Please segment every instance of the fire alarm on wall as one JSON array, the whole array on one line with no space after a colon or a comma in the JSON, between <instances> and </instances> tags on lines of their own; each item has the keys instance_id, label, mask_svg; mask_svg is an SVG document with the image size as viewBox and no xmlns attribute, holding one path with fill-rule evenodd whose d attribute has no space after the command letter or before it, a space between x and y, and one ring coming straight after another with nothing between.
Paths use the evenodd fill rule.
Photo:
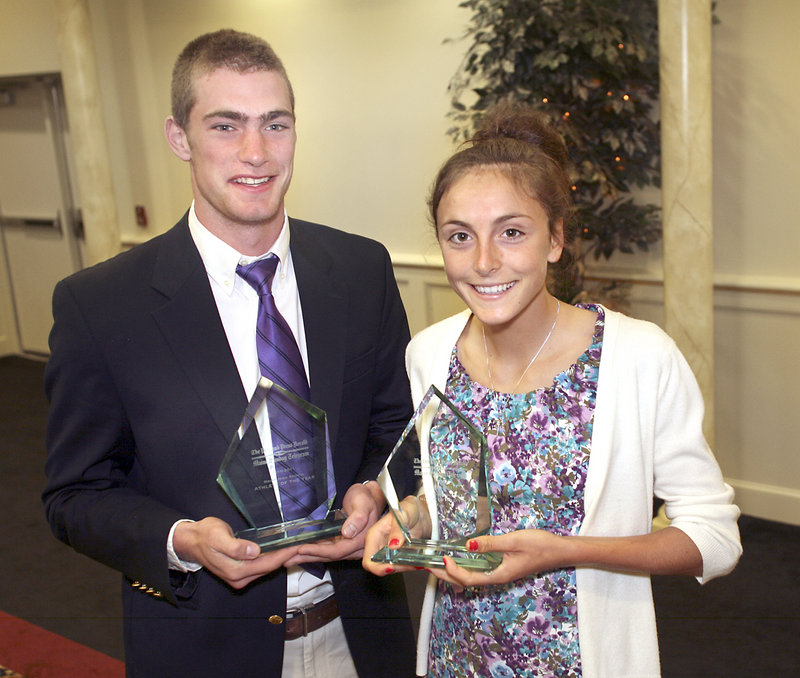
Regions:
<instances>
[{"instance_id":1,"label":"fire alarm on wall","mask_svg":"<svg viewBox=\"0 0 800 678\"><path fill-rule=\"evenodd\" d=\"M135 205L136 224L141 227L146 227L148 224L147 216L145 208L143 205Z\"/></svg>"}]
</instances>

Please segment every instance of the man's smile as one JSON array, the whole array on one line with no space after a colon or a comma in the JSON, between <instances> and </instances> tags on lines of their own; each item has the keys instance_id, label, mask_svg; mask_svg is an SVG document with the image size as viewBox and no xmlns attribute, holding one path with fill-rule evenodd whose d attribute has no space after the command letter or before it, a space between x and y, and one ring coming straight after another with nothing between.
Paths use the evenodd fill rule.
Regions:
<instances>
[{"instance_id":1,"label":"man's smile","mask_svg":"<svg viewBox=\"0 0 800 678\"><path fill-rule=\"evenodd\" d=\"M232 180L234 184L235 183L242 184L250 186L257 186L265 184L272 180L273 177L262 177L258 178L250 177L239 177Z\"/></svg>"}]
</instances>

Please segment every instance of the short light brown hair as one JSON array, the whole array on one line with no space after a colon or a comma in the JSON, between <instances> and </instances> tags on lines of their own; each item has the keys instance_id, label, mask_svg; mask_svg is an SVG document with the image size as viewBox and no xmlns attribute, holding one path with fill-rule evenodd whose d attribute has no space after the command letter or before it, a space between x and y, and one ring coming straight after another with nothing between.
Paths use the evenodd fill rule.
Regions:
<instances>
[{"instance_id":1,"label":"short light brown hair","mask_svg":"<svg viewBox=\"0 0 800 678\"><path fill-rule=\"evenodd\" d=\"M198 75L209 73L220 68L226 68L242 73L257 71L273 71L282 76L286 83L289 93L292 112L295 104L293 89L280 59L268 43L257 36L229 29L224 29L202 35L189 42L178 57L173 69L171 91L172 115L175 121L181 128L186 129L191 111L196 101L193 84Z\"/></svg>"}]
</instances>

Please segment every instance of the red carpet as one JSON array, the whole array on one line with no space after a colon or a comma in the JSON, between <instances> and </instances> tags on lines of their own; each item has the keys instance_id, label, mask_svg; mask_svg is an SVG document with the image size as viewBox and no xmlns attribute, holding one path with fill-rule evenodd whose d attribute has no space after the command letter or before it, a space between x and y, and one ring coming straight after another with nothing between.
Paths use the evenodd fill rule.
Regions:
<instances>
[{"instance_id":1,"label":"red carpet","mask_svg":"<svg viewBox=\"0 0 800 678\"><path fill-rule=\"evenodd\" d=\"M0 676L13 676L18 675L23 678L124 678L124 664L120 661L22 620L0 612Z\"/></svg>"}]
</instances>

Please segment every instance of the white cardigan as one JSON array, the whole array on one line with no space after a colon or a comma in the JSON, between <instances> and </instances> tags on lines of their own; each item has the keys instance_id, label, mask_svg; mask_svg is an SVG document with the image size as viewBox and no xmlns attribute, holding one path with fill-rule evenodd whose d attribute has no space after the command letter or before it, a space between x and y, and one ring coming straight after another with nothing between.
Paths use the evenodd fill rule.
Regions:
<instances>
[{"instance_id":1,"label":"white cardigan","mask_svg":"<svg viewBox=\"0 0 800 678\"><path fill-rule=\"evenodd\" d=\"M605 325L594 415L594 424L584 500L585 515L579 534L594 536L630 536L651 532L653 494L664 499L667 517L693 540L703 558L702 584L733 569L742 553L737 522L740 511L733 503L733 489L724 482L719 468L702 434L703 400L692 371L672 340L655 325L605 309ZM653 678L661 675L650 576L627 574L580 566L576 570L579 641L584 678ZM406 362L415 406L432 383L444 392L452 351L471 313L467 310L419 332L407 347ZM417 674L425 676L437 579L430 577L423 605L418 646ZM421 431L420 442L427 449L427 430Z\"/></svg>"}]
</instances>

